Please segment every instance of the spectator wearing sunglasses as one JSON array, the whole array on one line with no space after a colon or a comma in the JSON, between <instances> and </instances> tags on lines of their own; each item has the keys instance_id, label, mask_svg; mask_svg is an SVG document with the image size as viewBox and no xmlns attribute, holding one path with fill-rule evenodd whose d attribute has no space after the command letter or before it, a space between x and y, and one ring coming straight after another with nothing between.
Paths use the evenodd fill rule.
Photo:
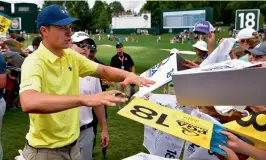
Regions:
<instances>
[{"instance_id":1,"label":"spectator wearing sunglasses","mask_svg":"<svg viewBox=\"0 0 266 160\"><path fill-rule=\"evenodd\" d=\"M90 51L88 57L91 60L102 65L106 65L105 64L97 59L96 56L97 51L96 44L91 44L90 47ZM93 119L93 129L95 136L97 135L98 120L96 113L94 109L92 109ZM104 80L105 79L100 79L100 82L102 91L106 91L109 87L110 86L108 81ZM107 120L107 110L106 106L104 106L105 110L105 115ZM96 138L94 140L93 147L95 147L96 142Z\"/></svg>"},{"instance_id":2,"label":"spectator wearing sunglasses","mask_svg":"<svg viewBox=\"0 0 266 160\"><path fill-rule=\"evenodd\" d=\"M95 140L94 123L94 118L95 118L100 122L102 130L101 134L102 140L102 147L107 147L109 142L109 138L108 134L106 121L105 114L105 110L103 105L97 107L93 110L95 114L95 117L93 116L92 109L93 108L86 107L84 106L80 107L80 134L79 138L80 148L81 160L91 160L92 158L92 153ZM90 57L90 61L91 60L95 61L96 57L92 58L93 56L92 55L96 53L96 49L94 44L90 45L89 43L90 39L88 35L84 32L77 32L73 34L72 39L72 43L71 48L87 58ZM80 94L82 95L91 94L95 94L101 92L102 92L101 86L100 79L94 77L88 76L83 78L79 77L79 86Z\"/></svg>"}]
</instances>

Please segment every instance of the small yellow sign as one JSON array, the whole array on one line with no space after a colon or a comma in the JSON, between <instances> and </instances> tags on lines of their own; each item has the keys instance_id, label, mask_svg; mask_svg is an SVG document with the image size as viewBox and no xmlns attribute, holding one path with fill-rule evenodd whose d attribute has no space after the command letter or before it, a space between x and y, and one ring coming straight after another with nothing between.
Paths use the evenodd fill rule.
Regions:
<instances>
[{"instance_id":1,"label":"small yellow sign","mask_svg":"<svg viewBox=\"0 0 266 160\"><path fill-rule=\"evenodd\" d=\"M5 35L6 34L11 23L11 19L8 18L2 14L0 14L0 30L1 34Z\"/></svg>"},{"instance_id":2,"label":"small yellow sign","mask_svg":"<svg viewBox=\"0 0 266 160\"><path fill-rule=\"evenodd\" d=\"M126 106L118 112L118 114L125 117L136 121L143 124L147 125L164 132L170 134L187 141L191 142L204 148L209 150L212 136L213 128L213 123L175 110L160 106L160 105L138 98L135 98ZM257 148L266 149L266 112L261 112L263 113L256 114L243 118L240 120L230 122L223 125L226 128L233 133L238 134L252 141Z\"/></svg>"},{"instance_id":3,"label":"small yellow sign","mask_svg":"<svg viewBox=\"0 0 266 160\"><path fill-rule=\"evenodd\" d=\"M198 118L184 113L155 104L139 98L135 98L135 99L117 113L120 115L157 129L185 140L191 142L209 150L210 148L210 144L212 136L213 128L213 123Z\"/></svg>"}]
</instances>

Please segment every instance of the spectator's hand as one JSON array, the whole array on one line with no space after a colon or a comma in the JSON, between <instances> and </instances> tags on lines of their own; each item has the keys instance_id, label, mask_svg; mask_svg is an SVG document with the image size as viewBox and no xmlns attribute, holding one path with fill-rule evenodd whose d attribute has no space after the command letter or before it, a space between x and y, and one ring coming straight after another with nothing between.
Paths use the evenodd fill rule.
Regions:
<instances>
[{"instance_id":1,"label":"spectator's hand","mask_svg":"<svg viewBox=\"0 0 266 160\"><path fill-rule=\"evenodd\" d=\"M116 106L115 102L116 103L123 103L127 101L128 101L128 99L123 97L125 97L125 94L120 91L114 90L112 91L100 92L100 93L88 95L84 95L80 96L81 98L81 103L80 107L81 106L95 107L104 105L109 106ZM120 96L115 96L115 94L117 94Z\"/></svg>"},{"instance_id":2,"label":"spectator's hand","mask_svg":"<svg viewBox=\"0 0 266 160\"><path fill-rule=\"evenodd\" d=\"M119 83L122 85L120 86L126 86L131 84L135 84L139 86L139 87L143 87L144 86L148 87L153 84L155 83L155 81L149 80L145 78L139 76L133 73L130 74L130 75L126 77L126 78L123 82Z\"/></svg>"},{"instance_id":3,"label":"spectator's hand","mask_svg":"<svg viewBox=\"0 0 266 160\"><path fill-rule=\"evenodd\" d=\"M239 159L235 152L231 149L225 146L219 146L220 148L224 150L227 154L226 157L225 155L226 160L239 160Z\"/></svg>"},{"instance_id":4,"label":"spectator's hand","mask_svg":"<svg viewBox=\"0 0 266 160\"><path fill-rule=\"evenodd\" d=\"M234 151L238 153L242 153L242 147L241 143L243 143L243 141L241 140L233 134L229 132L223 131L221 131L219 132L227 136L228 137L227 146Z\"/></svg>"},{"instance_id":5,"label":"spectator's hand","mask_svg":"<svg viewBox=\"0 0 266 160\"><path fill-rule=\"evenodd\" d=\"M108 147L109 143L109 137L107 129L103 129L101 133L101 147L104 148Z\"/></svg>"},{"instance_id":6,"label":"spectator's hand","mask_svg":"<svg viewBox=\"0 0 266 160\"><path fill-rule=\"evenodd\" d=\"M189 69L194 68L198 68L201 66L191 61L187 60L185 60L183 64L183 66Z\"/></svg>"}]
</instances>

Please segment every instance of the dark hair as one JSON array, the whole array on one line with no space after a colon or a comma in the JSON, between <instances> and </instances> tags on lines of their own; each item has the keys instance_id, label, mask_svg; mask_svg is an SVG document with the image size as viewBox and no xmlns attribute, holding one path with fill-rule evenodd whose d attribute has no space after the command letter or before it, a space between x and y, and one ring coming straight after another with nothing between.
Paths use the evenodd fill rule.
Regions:
<instances>
[{"instance_id":1,"label":"dark hair","mask_svg":"<svg viewBox=\"0 0 266 160\"><path fill-rule=\"evenodd\" d=\"M42 40L42 37L38 36L34 38L32 42L32 46L39 46Z\"/></svg>"},{"instance_id":2,"label":"dark hair","mask_svg":"<svg viewBox=\"0 0 266 160\"><path fill-rule=\"evenodd\" d=\"M16 40L17 41L21 43L21 42L25 41L25 38L20 36L21 37L17 37Z\"/></svg>"}]
</instances>

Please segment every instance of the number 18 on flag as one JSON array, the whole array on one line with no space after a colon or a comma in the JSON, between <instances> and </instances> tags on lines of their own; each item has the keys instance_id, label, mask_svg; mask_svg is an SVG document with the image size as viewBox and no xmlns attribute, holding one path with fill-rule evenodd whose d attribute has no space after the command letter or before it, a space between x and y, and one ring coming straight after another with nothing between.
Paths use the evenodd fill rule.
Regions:
<instances>
[{"instance_id":1,"label":"number 18 on flag","mask_svg":"<svg viewBox=\"0 0 266 160\"><path fill-rule=\"evenodd\" d=\"M252 28L257 31L259 30L259 24L260 14L260 10L258 9L245 9L241 10L236 10L235 24L235 28L236 30L240 30L244 28Z\"/></svg>"}]
</instances>

